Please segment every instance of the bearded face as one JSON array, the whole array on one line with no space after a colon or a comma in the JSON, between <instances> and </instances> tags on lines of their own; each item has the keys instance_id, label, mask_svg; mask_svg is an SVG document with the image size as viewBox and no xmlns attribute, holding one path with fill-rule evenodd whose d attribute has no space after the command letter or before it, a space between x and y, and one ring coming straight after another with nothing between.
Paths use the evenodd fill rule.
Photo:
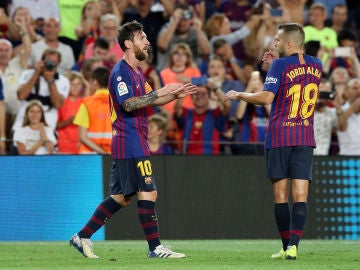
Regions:
<instances>
[{"instance_id":1,"label":"bearded face","mask_svg":"<svg viewBox=\"0 0 360 270\"><path fill-rule=\"evenodd\" d=\"M141 50L138 46L134 45L134 50L135 56L137 60L142 61L146 60L148 56L147 49Z\"/></svg>"}]
</instances>

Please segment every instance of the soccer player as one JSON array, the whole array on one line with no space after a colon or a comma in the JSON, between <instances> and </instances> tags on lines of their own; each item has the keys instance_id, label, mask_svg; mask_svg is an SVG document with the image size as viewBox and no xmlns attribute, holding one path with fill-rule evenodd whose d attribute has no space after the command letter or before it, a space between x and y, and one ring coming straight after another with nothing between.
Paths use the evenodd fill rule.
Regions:
<instances>
[{"instance_id":1,"label":"soccer player","mask_svg":"<svg viewBox=\"0 0 360 270\"><path fill-rule=\"evenodd\" d=\"M304 36L303 26L295 23L287 23L279 26L275 40L275 48L278 52L280 58L276 59L270 51L264 54L263 60L271 62L266 78L263 91L255 93L237 92L232 90L226 94L225 100L232 99L238 99L255 104L272 104L266 140L267 176L271 179L273 187L274 203L274 212L279 234L283 243L282 249L270 257L292 260L297 259L297 251L307 217L307 202L309 183L312 177L313 150L316 146L314 136L313 121L315 104L318 94L322 70L321 59L303 54ZM291 185L293 203L291 213L288 200Z\"/></svg>"},{"instance_id":2,"label":"soccer player","mask_svg":"<svg viewBox=\"0 0 360 270\"><path fill-rule=\"evenodd\" d=\"M159 236L158 222L155 210L155 204L157 197L156 187L147 139L148 135L148 117L146 107L150 105L162 105L176 99L182 98L190 94L196 93L196 86L190 84L172 83L158 90L154 91L146 81L138 62L145 60L148 55L149 42L141 24L135 21L121 25L118 35L118 41L124 53L123 58L114 66L109 81L109 87L111 102L111 113L116 115L116 119L112 123L112 137L111 152L113 160L110 183L110 196L101 202L85 226L70 239L70 243L84 256L90 258L99 258L93 252L90 237L108 221L113 214L129 204L133 195L137 194L137 211L139 219L149 245L148 257L153 258L157 257L164 258L184 258L184 254L174 252L161 244Z\"/></svg>"}]
</instances>

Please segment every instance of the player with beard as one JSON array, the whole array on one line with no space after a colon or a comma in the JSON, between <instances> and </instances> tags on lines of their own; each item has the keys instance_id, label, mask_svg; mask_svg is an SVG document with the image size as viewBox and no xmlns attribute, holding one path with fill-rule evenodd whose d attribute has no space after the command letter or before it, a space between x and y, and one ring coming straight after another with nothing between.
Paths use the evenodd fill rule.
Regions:
<instances>
[{"instance_id":1,"label":"player with beard","mask_svg":"<svg viewBox=\"0 0 360 270\"><path fill-rule=\"evenodd\" d=\"M307 217L307 201L309 185L312 175L313 150L316 146L315 141L313 123L315 105L318 94L322 71L321 60L315 57L303 54L305 34L302 26L295 23L288 23L279 26L274 44L274 50L278 51L280 58L276 59L271 52L265 53L263 60L271 62L265 81L263 91L254 93L230 91L226 94L225 101L229 99L238 99L258 105L271 104L270 118L266 138L266 149L267 175L272 181L274 200L274 214L283 246L279 252L272 255L272 258L293 260L297 258L297 251ZM289 195L292 190L292 212L289 206Z\"/></svg>"},{"instance_id":2,"label":"player with beard","mask_svg":"<svg viewBox=\"0 0 360 270\"><path fill-rule=\"evenodd\" d=\"M148 57L147 51L150 44L141 24L135 21L121 25L118 35L118 41L124 53L123 58L114 67L110 76L109 85L111 104L112 137L111 152L113 160L110 183L110 196L100 203L91 217L84 227L70 239L70 244L76 248L83 256L90 258L99 258L93 252L90 237L99 229L118 211L129 204L133 195L137 195L137 212L149 246L148 258L184 258L184 254L174 252L161 244L155 206L157 195L155 180L153 173L149 147L147 143L148 129L148 116L146 107L150 105L163 105L175 99L179 99L196 92L196 86L190 84L172 83L158 90L154 91L147 82L141 69L138 64Z\"/></svg>"}]
</instances>

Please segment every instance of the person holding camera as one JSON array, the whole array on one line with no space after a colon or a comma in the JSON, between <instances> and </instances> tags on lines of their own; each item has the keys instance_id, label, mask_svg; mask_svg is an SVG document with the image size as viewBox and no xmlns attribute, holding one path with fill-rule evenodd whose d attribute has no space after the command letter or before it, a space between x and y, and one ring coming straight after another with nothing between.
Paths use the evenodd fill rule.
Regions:
<instances>
[{"instance_id":1,"label":"person holding camera","mask_svg":"<svg viewBox=\"0 0 360 270\"><path fill-rule=\"evenodd\" d=\"M63 103L69 93L70 85L69 80L64 76L58 73L57 70L58 66L61 61L61 53L54 49L46 49L43 53L41 60L36 63L34 69L26 70L21 74L19 81L19 87L17 93L18 97L21 102L13 127L13 131L20 127L24 117L25 109L29 101L36 99L41 101L45 115L45 119L49 126L55 130L57 122L57 110Z\"/></svg>"},{"instance_id":2,"label":"person holding camera","mask_svg":"<svg viewBox=\"0 0 360 270\"><path fill-rule=\"evenodd\" d=\"M208 56L210 53L210 43L206 35L202 29L202 23L200 19L194 15L192 10L187 3L180 3L175 5L173 14L169 21L170 22L163 26L158 36L157 43L158 48L157 69L161 70L167 67L172 49L177 44L181 42L186 43L189 45L193 54L194 62L198 65L202 60L204 56Z\"/></svg>"}]
</instances>

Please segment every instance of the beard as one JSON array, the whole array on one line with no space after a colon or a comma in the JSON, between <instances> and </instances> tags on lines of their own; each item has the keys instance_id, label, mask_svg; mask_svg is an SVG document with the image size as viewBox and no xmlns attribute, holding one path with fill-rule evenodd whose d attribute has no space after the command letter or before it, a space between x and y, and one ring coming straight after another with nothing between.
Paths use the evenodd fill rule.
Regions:
<instances>
[{"instance_id":1,"label":"beard","mask_svg":"<svg viewBox=\"0 0 360 270\"><path fill-rule=\"evenodd\" d=\"M147 51L141 51L139 47L135 46L134 49L135 56L137 60L142 61L146 60L148 56L148 55Z\"/></svg>"}]
</instances>

